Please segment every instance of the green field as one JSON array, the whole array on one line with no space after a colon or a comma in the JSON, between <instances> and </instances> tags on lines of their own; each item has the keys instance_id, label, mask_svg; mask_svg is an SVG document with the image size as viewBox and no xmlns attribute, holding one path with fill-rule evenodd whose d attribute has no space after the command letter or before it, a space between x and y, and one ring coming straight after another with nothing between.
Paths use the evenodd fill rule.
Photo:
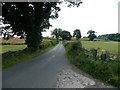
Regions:
<instances>
[{"instance_id":1,"label":"green field","mask_svg":"<svg viewBox=\"0 0 120 90\"><path fill-rule=\"evenodd\" d=\"M1 45L2 49L2 51L0 51L0 54L10 51L16 51L21 50L27 47L27 45Z\"/></svg>"},{"instance_id":2,"label":"green field","mask_svg":"<svg viewBox=\"0 0 120 90\"><path fill-rule=\"evenodd\" d=\"M110 41L81 41L83 47L88 49L93 48L100 48L100 51L105 50L109 51L109 52L117 54L118 52L118 42ZM120 45L120 42L119 43Z\"/></svg>"}]
</instances>

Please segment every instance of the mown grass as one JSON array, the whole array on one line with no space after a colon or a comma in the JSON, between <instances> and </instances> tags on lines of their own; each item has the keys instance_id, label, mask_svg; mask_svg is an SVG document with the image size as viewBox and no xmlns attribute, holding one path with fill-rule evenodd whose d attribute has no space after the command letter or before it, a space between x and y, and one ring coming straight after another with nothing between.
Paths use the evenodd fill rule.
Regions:
<instances>
[{"instance_id":1,"label":"mown grass","mask_svg":"<svg viewBox=\"0 0 120 90\"><path fill-rule=\"evenodd\" d=\"M105 50L106 50L112 53L117 54L118 54L118 50L119 50L118 46L120 45L120 42L108 41L81 41L83 47L88 49L95 48L100 48L100 51Z\"/></svg>"},{"instance_id":2,"label":"mown grass","mask_svg":"<svg viewBox=\"0 0 120 90\"><path fill-rule=\"evenodd\" d=\"M116 87L120 88L120 76L119 78L120 74L120 62L113 61L109 60L108 61L104 61L97 59L96 61L92 58L86 55L84 49L82 48L83 44L82 46L81 42L76 42L78 41L74 42L64 43L65 51L66 49L66 54L71 63L73 64L80 69L89 74L95 78L103 81L106 83L110 84Z\"/></svg>"},{"instance_id":3,"label":"mown grass","mask_svg":"<svg viewBox=\"0 0 120 90\"><path fill-rule=\"evenodd\" d=\"M40 50L34 51L36 52L30 51L30 50L26 48L22 50L14 51L10 51L2 54L2 70L4 70L15 65L23 62L27 60L32 60L33 58L38 56L48 51L53 48L56 44L57 43L53 40L48 41L50 40L45 40L47 41L43 41L40 46L39 49Z\"/></svg>"},{"instance_id":4,"label":"mown grass","mask_svg":"<svg viewBox=\"0 0 120 90\"><path fill-rule=\"evenodd\" d=\"M25 49L27 46L28 45L1 45L2 49L0 52L0 54L10 51L16 51Z\"/></svg>"}]
</instances>

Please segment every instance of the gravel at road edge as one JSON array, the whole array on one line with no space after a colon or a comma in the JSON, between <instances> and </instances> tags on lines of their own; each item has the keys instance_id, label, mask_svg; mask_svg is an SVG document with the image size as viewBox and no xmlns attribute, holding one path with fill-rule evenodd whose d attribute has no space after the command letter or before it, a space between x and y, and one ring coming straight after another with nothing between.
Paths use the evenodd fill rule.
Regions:
<instances>
[{"instance_id":1,"label":"gravel at road edge","mask_svg":"<svg viewBox=\"0 0 120 90\"><path fill-rule=\"evenodd\" d=\"M95 82L93 80L86 77L82 75L77 73L70 69L66 69L68 70L62 70L59 74L57 80L57 86L56 84L57 88L85 88L86 86L95 85Z\"/></svg>"}]
</instances>

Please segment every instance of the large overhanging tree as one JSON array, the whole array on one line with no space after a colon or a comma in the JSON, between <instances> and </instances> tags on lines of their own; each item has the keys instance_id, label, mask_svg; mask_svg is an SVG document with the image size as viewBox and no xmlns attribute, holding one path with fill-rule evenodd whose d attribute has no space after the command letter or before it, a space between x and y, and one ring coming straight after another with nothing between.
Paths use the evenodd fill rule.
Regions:
<instances>
[{"instance_id":1,"label":"large overhanging tree","mask_svg":"<svg viewBox=\"0 0 120 90\"><path fill-rule=\"evenodd\" d=\"M56 5L60 2L38 2L40 3L36 2L3 2L2 5L2 17L4 18L3 20L5 25L7 23L11 25L12 27L13 33L20 35L24 33L26 33L27 37L26 35L26 43L28 47L29 48L33 48L31 49L37 50L42 40L42 36L41 32L45 29L50 29L48 28L52 25L50 25L49 20L50 18L54 19L58 18L58 12L60 11L60 7L59 7ZM80 5L81 1L77 1L79 2L71 2L67 5L70 7L71 6L76 6L78 7Z\"/></svg>"}]
</instances>

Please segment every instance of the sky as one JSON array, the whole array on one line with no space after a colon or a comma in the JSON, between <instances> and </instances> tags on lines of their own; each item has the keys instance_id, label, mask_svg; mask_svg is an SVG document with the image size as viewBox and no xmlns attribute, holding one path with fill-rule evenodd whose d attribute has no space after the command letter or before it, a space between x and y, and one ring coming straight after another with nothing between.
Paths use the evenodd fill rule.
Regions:
<instances>
[{"instance_id":1,"label":"sky","mask_svg":"<svg viewBox=\"0 0 120 90\"><path fill-rule=\"evenodd\" d=\"M57 14L59 14L59 18L55 19L57 20L51 20L50 18L50 22L52 25L53 26L48 29L50 30L45 30L47 31L42 33L44 37L47 36L51 37L51 31L56 28L62 28L60 29L64 30L70 31L71 35L75 29L80 29L82 37L83 36L88 36L87 33L87 31L92 29L93 30L95 31L97 36L103 34L118 33L118 3L120 0L81 0L84 2L79 6L81 7L74 7L70 8L65 5L67 4L62 4L60 5L61 11Z\"/></svg>"}]
</instances>

